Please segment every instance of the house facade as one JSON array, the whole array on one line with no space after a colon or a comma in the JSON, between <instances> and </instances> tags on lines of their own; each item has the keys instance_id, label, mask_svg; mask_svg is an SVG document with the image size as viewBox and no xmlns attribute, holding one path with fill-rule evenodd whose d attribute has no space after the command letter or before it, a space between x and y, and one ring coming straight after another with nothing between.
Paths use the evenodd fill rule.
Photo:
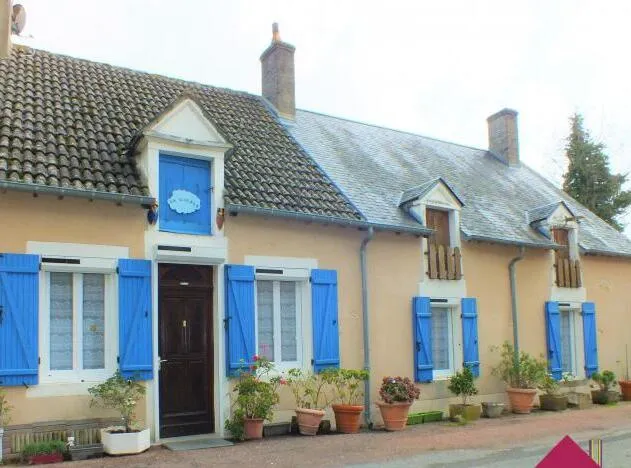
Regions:
<instances>
[{"instance_id":1,"label":"house facade","mask_svg":"<svg viewBox=\"0 0 631 468\"><path fill-rule=\"evenodd\" d=\"M0 382L14 408L4 450L17 451L26 434L83 428L88 431L112 421L112 413L91 407L87 389L120 369L123 375L145 382L146 394L138 409L139 419L151 429L153 440L196 434L224 434L223 421L230 416L232 377L258 353L271 359L281 371L294 367L317 371L326 367L369 368L366 423L381 422L373 406L382 375L410 375L422 386L416 409L443 409L451 401L446 379L465 364L475 369L482 399L504 401L504 386L489 373L496 360L489 347L517 339L521 350L548 356L554 376L569 373L583 380L599 367L621 372L631 334L622 324L631 305L623 290L631 272L631 242L518 161L516 113L507 109L489 118L489 150L477 149L295 109L293 47L281 41L276 27L271 44L261 57L263 97L152 75L9 44L0 61ZM294 409L290 395L283 393L277 420L289 420Z\"/></svg>"}]
</instances>

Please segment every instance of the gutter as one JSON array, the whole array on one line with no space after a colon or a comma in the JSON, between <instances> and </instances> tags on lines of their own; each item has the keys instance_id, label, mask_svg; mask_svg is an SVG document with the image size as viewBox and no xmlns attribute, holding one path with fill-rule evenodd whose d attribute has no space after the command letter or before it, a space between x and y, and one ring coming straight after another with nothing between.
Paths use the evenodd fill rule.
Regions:
<instances>
[{"instance_id":1,"label":"gutter","mask_svg":"<svg viewBox=\"0 0 631 468\"><path fill-rule=\"evenodd\" d=\"M374 228L369 226L367 234L361 242L360 251L361 290L362 300L363 335L364 355L364 370L368 371L368 378L364 383L364 415L366 424L368 428L372 428L371 407L371 397L370 392L371 388L370 367L370 339L369 316L369 308L367 280L366 251L367 245L374 236Z\"/></svg>"},{"instance_id":2,"label":"gutter","mask_svg":"<svg viewBox=\"0 0 631 468\"><path fill-rule=\"evenodd\" d=\"M631 253L626 253L602 250L581 248L581 254L588 256L603 256L614 257L631 258Z\"/></svg>"},{"instance_id":3,"label":"gutter","mask_svg":"<svg viewBox=\"0 0 631 468\"><path fill-rule=\"evenodd\" d=\"M517 295L516 286L516 273L515 269L516 263L522 260L525 254L525 246L520 247L519 255L511 260L508 267L509 272L511 299L512 320L513 326L513 336L514 358L514 364L517 368L519 361L519 355L520 351L519 344L518 315Z\"/></svg>"},{"instance_id":4,"label":"gutter","mask_svg":"<svg viewBox=\"0 0 631 468\"><path fill-rule=\"evenodd\" d=\"M120 204L124 203L149 206L155 203L154 197L114 193L92 190L85 190L73 188L68 188L56 187L13 181L0 181L0 190L12 190L32 193L35 195L41 194L54 195L63 197L66 196L96 200L101 200L112 201Z\"/></svg>"},{"instance_id":5,"label":"gutter","mask_svg":"<svg viewBox=\"0 0 631 468\"><path fill-rule=\"evenodd\" d=\"M496 238L489 236L471 235L467 234L463 231L461 231L463 236L466 241L473 241L486 242L496 244L508 245L522 247L536 248L558 250L561 246L555 243L551 242L547 243L541 242L523 242L506 239Z\"/></svg>"},{"instance_id":6,"label":"gutter","mask_svg":"<svg viewBox=\"0 0 631 468\"><path fill-rule=\"evenodd\" d=\"M341 218L323 215L319 215L287 211L267 208L253 207L226 203L225 208L228 212L258 215L271 216L302 221L307 221L368 229L370 228L388 231L407 233L419 236L425 236L430 235L433 231L423 227L415 227L395 226L386 224L370 222L362 220Z\"/></svg>"}]
</instances>

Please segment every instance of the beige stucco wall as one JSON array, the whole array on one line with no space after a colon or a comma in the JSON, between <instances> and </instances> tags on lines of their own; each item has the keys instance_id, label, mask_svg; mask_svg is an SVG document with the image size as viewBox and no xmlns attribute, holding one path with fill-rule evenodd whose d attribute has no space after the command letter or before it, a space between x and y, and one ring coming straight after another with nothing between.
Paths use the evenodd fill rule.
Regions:
<instances>
[{"instance_id":1,"label":"beige stucco wall","mask_svg":"<svg viewBox=\"0 0 631 468\"><path fill-rule=\"evenodd\" d=\"M125 205L119 206L112 202L82 199L67 197L61 200L49 195L41 195L35 198L29 193L9 192L0 195L0 252L11 253L25 253L27 241L78 243L123 246L130 248L130 257L139 258L144 257L143 238L146 221L146 211L137 205Z\"/></svg>"},{"instance_id":2,"label":"beige stucco wall","mask_svg":"<svg viewBox=\"0 0 631 468\"><path fill-rule=\"evenodd\" d=\"M597 334L600 370L612 370L617 376L622 377L626 374L625 345L628 346L629 360L631 364L631 295L629 289L631 282L631 259L605 257L583 256L582 261L584 282L587 287L587 298L596 304L596 312Z\"/></svg>"},{"instance_id":3,"label":"beige stucco wall","mask_svg":"<svg viewBox=\"0 0 631 468\"><path fill-rule=\"evenodd\" d=\"M146 222L146 212L137 205L127 205L117 206L114 202L96 201L67 197L61 200L54 196L42 195L35 198L30 194L9 191L0 195L0 252L11 253L25 253L27 241L75 243L123 246L129 248L130 256L138 258L143 256L143 235ZM25 424L43 421L74 420L114 415L114 413L89 407L89 396L37 397L27 397L27 391L24 387L7 388L10 403L14 408L12 415L12 424ZM144 420L146 405L141 403L138 407L138 415Z\"/></svg>"}]
</instances>

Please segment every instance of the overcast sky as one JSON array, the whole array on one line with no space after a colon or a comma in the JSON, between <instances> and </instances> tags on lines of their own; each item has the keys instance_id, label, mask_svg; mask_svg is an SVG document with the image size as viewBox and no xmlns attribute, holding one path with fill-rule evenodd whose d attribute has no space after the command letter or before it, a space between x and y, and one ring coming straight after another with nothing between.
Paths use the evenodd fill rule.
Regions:
<instances>
[{"instance_id":1,"label":"overcast sky","mask_svg":"<svg viewBox=\"0 0 631 468\"><path fill-rule=\"evenodd\" d=\"M628 116L631 102L631 31L631 1L416 1L196 0L17 0L27 8L27 22L21 42L37 48L209 84L260 94L260 54L271 41L271 23L280 22L281 39L296 46L296 91L298 107L408 131L486 149L487 145L486 117L506 106L519 111L521 159L558 184L564 169L563 149L570 114L580 111L593 137L606 144L613 171L631 171L631 120Z\"/></svg>"}]
</instances>

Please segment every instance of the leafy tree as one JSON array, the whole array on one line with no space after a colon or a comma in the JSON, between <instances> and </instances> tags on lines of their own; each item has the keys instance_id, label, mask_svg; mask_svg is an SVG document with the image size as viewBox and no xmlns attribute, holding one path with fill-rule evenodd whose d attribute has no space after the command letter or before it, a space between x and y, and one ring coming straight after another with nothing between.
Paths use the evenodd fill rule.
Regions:
<instances>
[{"instance_id":1,"label":"leafy tree","mask_svg":"<svg viewBox=\"0 0 631 468\"><path fill-rule=\"evenodd\" d=\"M627 180L627 174L611 174L608 157L604 150L604 145L593 141L589 133L583 126L583 115L576 113L570 118L571 132L567 139L565 150L569 163L567 171L564 175L563 190L615 228L620 231L624 228L617 219L631 203L631 191L621 189L623 185Z\"/></svg>"}]
</instances>

